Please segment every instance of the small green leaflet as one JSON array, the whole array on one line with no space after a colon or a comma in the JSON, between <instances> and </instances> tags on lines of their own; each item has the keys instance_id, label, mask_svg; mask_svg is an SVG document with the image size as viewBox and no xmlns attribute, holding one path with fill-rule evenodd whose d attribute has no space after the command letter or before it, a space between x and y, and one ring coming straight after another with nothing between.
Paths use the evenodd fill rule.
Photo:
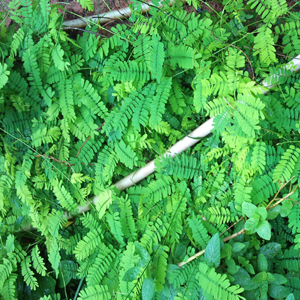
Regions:
<instances>
[{"instance_id":1,"label":"small green leaflet","mask_svg":"<svg viewBox=\"0 0 300 300\"><path fill-rule=\"evenodd\" d=\"M5 62L4 64L0 64L0 89L7 83L9 74L10 74L10 71L7 71L7 65Z\"/></svg>"}]
</instances>

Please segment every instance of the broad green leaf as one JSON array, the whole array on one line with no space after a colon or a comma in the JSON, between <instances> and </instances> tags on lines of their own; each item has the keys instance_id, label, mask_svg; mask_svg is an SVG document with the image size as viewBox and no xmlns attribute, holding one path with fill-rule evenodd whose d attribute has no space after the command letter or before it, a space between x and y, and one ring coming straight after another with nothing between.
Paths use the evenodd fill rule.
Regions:
<instances>
[{"instance_id":1,"label":"broad green leaf","mask_svg":"<svg viewBox=\"0 0 300 300\"><path fill-rule=\"evenodd\" d=\"M261 272L264 271L266 272L268 269L268 263L266 257L262 254L261 253L258 257L258 267Z\"/></svg>"},{"instance_id":2,"label":"broad green leaf","mask_svg":"<svg viewBox=\"0 0 300 300\"><path fill-rule=\"evenodd\" d=\"M259 273L255 276L254 277L252 280L254 283L260 283L264 281L267 281L268 276L267 272L261 272Z\"/></svg>"},{"instance_id":3,"label":"broad green leaf","mask_svg":"<svg viewBox=\"0 0 300 300\"><path fill-rule=\"evenodd\" d=\"M290 292L288 288L284 286L275 284L271 284L269 287L268 291L269 295L275 299L282 299L291 300L295 299L291 297L292 298L286 297L288 296Z\"/></svg>"},{"instance_id":4,"label":"broad green leaf","mask_svg":"<svg viewBox=\"0 0 300 300\"><path fill-rule=\"evenodd\" d=\"M251 203L245 202L242 204L242 208L243 214L244 214L248 217L250 218L253 217L257 210L257 207Z\"/></svg>"},{"instance_id":5,"label":"broad green leaf","mask_svg":"<svg viewBox=\"0 0 300 300\"><path fill-rule=\"evenodd\" d=\"M237 253L241 251L241 250L245 248L245 244L238 242L236 242L232 244L232 252L236 252Z\"/></svg>"},{"instance_id":6,"label":"broad green leaf","mask_svg":"<svg viewBox=\"0 0 300 300\"><path fill-rule=\"evenodd\" d=\"M287 217L291 211L293 206L292 202L288 200L286 200L282 202L280 213L281 217Z\"/></svg>"},{"instance_id":7,"label":"broad green leaf","mask_svg":"<svg viewBox=\"0 0 300 300\"><path fill-rule=\"evenodd\" d=\"M149 300L153 299L155 291L155 284L152 278L145 278L145 279L142 286L142 300Z\"/></svg>"},{"instance_id":8,"label":"broad green leaf","mask_svg":"<svg viewBox=\"0 0 300 300\"><path fill-rule=\"evenodd\" d=\"M278 285L287 283L287 278L284 276L280 274L274 273L273 272L274 281L271 283Z\"/></svg>"},{"instance_id":9,"label":"broad green leaf","mask_svg":"<svg viewBox=\"0 0 300 300\"><path fill-rule=\"evenodd\" d=\"M140 256L141 259L139 264L140 264L141 267L143 267L149 262L151 258L149 254L145 248L138 243L136 241L135 245L135 249L136 253Z\"/></svg>"},{"instance_id":10,"label":"broad green leaf","mask_svg":"<svg viewBox=\"0 0 300 300\"><path fill-rule=\"evenodd\" d=\"M131 267L133 268L128 269L125 274L123 278L123 280L127 282L131 282L137 279L137 278L141 271L141 267Z\"/></svg>"},{"instance_id":11,"label":"broad green leaf","mask_svg":"<svg viewBox=\"0 0 300 300\"><path fill-rule=\"evenodd\" d=\"M271 226L268 222L264 220L264 221L259 222L258 226L256 227L256 231L261 238L268 240L270 240L271 236Z\"/></svg>"},{"instance_id":12,"label":"broad green leaf","mask_svg":"<svg viewBox=\"0 0 300 300\"><path fill-rule=\"evenodd\" d=\"M279 214L281 212L281 208L278 204L277 206L269 210L268 210L267 214L267 218L268 220L272 220L276 218Z\"/></svg>"},{"instance_id":13,"label":"broad green leaf","mask_svg":"<svg viewBox=\"0 0 300 300\"><path fill-rule=\"evenodd\" d=\"M287 300L295 300L294 294L292 293L288 295L286 299Z\"/></svg>"},{"instance_id":14,"label":"broad green leaf","mask_svg":"<svg viewBox=\"0 0 300 300\"><path fill-rule=\"evenodd\" d=\"M257 215L255 215L255 218L251 218L246 221L245 226L245 230L253 232L253 230L254 232L256 228L259 223L259 221Z\"/></svg>"},{"instance_id":15,"label":"broad green leaf","mask_svg":"<svg viewBox=\"0 0 300 300\"><path fill-rule=\"evenodd\" d=\"M207 245L204 255L205 258L208 263L211 262L217 267L220 265L220 254L221 256L220 247L220 240L219 235L217 232L210 240Z\"/></svg>"},{"instance_id":16,"label":"broad green leaf","mask_svg":"<svg viewBox=\"0 0 300 300\"><path fill-rule=\"evenodd\" d=\"M262 254L269 260L273 259L279 252L281 249L281 245L279 243L271 242L264 245L262 246L259 251L259 254Z\"/></svg>"},{"instance_id":17,"label":"broad green leaf","mask_svg":"<svg viewBox=\"0 0 300 300\"><path fill-rule=\"evenodd\" d=\"M250 276L246 270L242 268L240 268L233 276L235 279L234 283L237 284L238 284L243 287L246 291L248 290L252 290L256 289L259 285L258 283L255 283L252 281Z\"/></svg>"},{"instance_id":18,"label":"broad green leaf","mask_svg":"<svg viewBox=\"0 0 300 300\"><path fill-rule=\"evenodd\" d=\"M256 213L261 216L261 219L266 219L267 217L267 212L266 208L262 207L258 207Z\"/></svg>"}]
</instances>

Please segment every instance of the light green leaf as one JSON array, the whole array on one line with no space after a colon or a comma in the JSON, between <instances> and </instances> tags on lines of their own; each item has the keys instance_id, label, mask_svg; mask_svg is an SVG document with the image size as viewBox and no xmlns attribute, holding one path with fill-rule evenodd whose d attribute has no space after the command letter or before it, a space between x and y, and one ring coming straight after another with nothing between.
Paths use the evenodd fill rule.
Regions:
<instances>
[{"instance_id":1,"label":"light green leaf","mask_svg":"<svg viewBox=\"0 0 300 300\"><path fill-rule=\"evenodd\" d=\"M281 217L287 217L291 211L293 206L291 201L287 200L286 200L282 202L280 213Z\"/></svg>"},{"instance_id":2,"label":"light green leaf","mask_svg":"<svg viewBox=\"0 0 300 300\"><path fill-rule=\"evenodd\" d=\"M258 207L256 213L261 216L261 219L266 219L267 217L267 212L266 208L262 207Z\"/></svg>"},{"instance_id":3,"label":"light green leaf","mask_svg":"<svg viewBox=\"0 0 300 300\"><path fill-rule=\"evenodd\" d=\"M257 211L257 207L254 205L250 203L246 202L245 201L242 205L242 209L243 213L244 214L248 217L250 218L253 217L253 216L256 212Z\"/></svg>"},{"instance_id":4,"label":"light green leaf","mask_svg":"<svg viewBox=\"0 0 300 300\"><path fill-rule=\"evenodd\" d=\"M77 0L77 2L79 2L84 9L88 9L90 11L94 11L94 5L92 0Z\"/></svg>"},{"instance_id":5,"label":"light green leaf","mask_svg":"<svg viewBox=\"0 0 300 300\"><path fill-rule=\"evenodd\" d=\"M261 238L268 240L270 240L271 236L271 226L268 222L264 220L264 221L259 222L258 226L256 227L256 231Z\"/></svg>"},{"instance_id":6,"label":"light green leaf","mask_svg":"<svg viewBox=\"0 0 300 300\"><path fill-rule=\"evenodd\" d=\"M255 218L251 218L246 221L245 226L245 230L249 231L253 231L252 232L256 229L257 224L258 226L259 220L257 216L253 217Z\"/></svg>"},{"instance_id":7,"label":"light green leaf","mask_svg":"<svg viewBox=\"0 0 300 300\"><path fill-rule=\"evenodd\" d=\"M104 190L98 197L98 199L96 203L96 208L98 212L99 216L99 219L102 219L103 216L110 205L111 205L114 198L114 192L113 194L112 190Z\"/></svg>"},{"instance_id":8,"label":"light green leaf","mask_svg":"<svg viewBox=\"0 0 300 300\"><path fill-rule=\"evenodd\" d=\"M15 248L14 243L14 236L10 234L9 234L6 241L6 247L5 245L6 250L8 253L12 253L13 252Z\"/></svg>"},{"instance_id":9,"label":"light green leaf","mask_svg":"<svg viewBox=\"0 0 300 300\"><path fill-rule=\"evenodd\" d=\"M8 67L6 63L2 64L0 62L0 89L7 83L9 74L10 74L10 71L7 71L7 67Z\"/></svg>"}]
</instances>

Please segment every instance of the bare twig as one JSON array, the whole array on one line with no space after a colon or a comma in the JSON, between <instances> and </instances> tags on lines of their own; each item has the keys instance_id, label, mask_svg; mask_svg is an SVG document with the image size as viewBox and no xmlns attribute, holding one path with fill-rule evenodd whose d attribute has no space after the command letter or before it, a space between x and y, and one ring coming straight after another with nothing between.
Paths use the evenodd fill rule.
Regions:
<instances>
[{"instance_id":1,"label":"bare twig","mask_svg":"<svg viewBox=\"0 0 300 300\"><path fill-rule=\"evenodd\" d=\"M248 56L247 56L243 50L233 44L224 43L217 38L214 34L213 29L212 31L213 37L222 44L227 45L231 47L233 47L242 52L243 54L246 58L248 62L251 69L251 76L253 81L255 81L254 71L250 60Z\"/></svg>"},{"instance_id":2,"label":"bare twig","mask_svg":"<svg viewBox=\"0 0 300 300\"><path fill-rule=\"evenodd\" d=\"M43 155L41 154L34 156L37 157L42 157L46 159L50 159L59 163L65 166L70 166L68 167L72 168L72 164L71 164L67 161L62 161L51 156L48 156L44 154Z\"/></svg>"},{"instance_id":3,"label":"bare twig","mask_svg":"<svg viewBox=\"0 0 300 300\"><path fill-rule=\"evenodd\" d=\"M269 207L276 199L281 190L295 177L292 177L292 178L282 185L281 186L273 198L270 202L266 207L267 210Z\"/></svg>"},{"instance_id":4,"label":"bare twig","mask_svg":"<svg viewBox=\"0 0 300 300\"><path fill-rule=\"evenodd\" d=\"M203 250L190 257L187 261L178 263L178 266L181 267L192 261L197 258L204 254L206 249L203 249ZM225 242L238 236L244 233L245 231L245 229L240 230L239 232L235 233L230 236L223 239L224 243Z\"/></svg>"},{"instance_id":5,"label":"bare twig","mask_svg":"<svg viewBox=\"0 0 300 300\"><path fill-rule=\"evenodd\" d=\"M78 157L82 149L87 142L91 137L91 134L84 142L78 151L76 155L76 159ZM105 122L99 126L96 130L97 131L98 131L102 128L105 123Z\"/></svg>"},{"instance_id":6,"label":"bare twig","mask_svg":"<svg viewBox=\"0 0 300 300\"><path fill-rule=\"evenodd\" d=\"M271 209L275 207L285 200L290 196L297 190L298 186L298 184L297 184L293 191L292 191L288 194L282 198L270 207L267 209Z\"/></svg>"}]
</instances>

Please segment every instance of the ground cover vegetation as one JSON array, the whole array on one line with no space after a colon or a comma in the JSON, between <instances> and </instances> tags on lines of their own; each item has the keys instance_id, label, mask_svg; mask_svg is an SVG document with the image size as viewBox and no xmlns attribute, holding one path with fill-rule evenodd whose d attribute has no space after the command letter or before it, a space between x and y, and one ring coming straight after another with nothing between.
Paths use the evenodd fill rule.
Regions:
<instances>
[{"instance_id":1,"label":"ground cover vegetation","mask_svg":"<svg viewBox=\"0 0 300 300\"><path fill-rule=\"evenodd\" d=\"M287 68L279 67L300 53L300 6L288 7L284 0L220 0L223 11L205 11L197 0L186 1L198 9L198 13L186 14L181 0L176 0L171 7L167 0L158 9L159 1L154 1L148 14L141 14L139 1L135 0L131 5L134 12L128 23L112 29L113 37L107 38L97 35L98 25L90 24L82 34L69 36L62 26L63 14L58 12L60 5L50 5L49 1L14 0L9 3L9 15L13 22L8 29L1 22L0 67L0 288L1 299L145 299L300 299L300 211L298 191L300 166L300 111L299 74L293 71L293 63ZM211 117L215 117L213 132L195 146L174 158L161 156L170 146ZM117 190L113 184L153 159L157 171L124 192ZM78 205L83 205L95 195L100 199L88 212L78 215ZM275 86L264 96L262 80ZM90 9L91 1L79 0L85 8ZM74 216L70 221L65 218L65 211Z\"/></svg>"}]
</instances>

